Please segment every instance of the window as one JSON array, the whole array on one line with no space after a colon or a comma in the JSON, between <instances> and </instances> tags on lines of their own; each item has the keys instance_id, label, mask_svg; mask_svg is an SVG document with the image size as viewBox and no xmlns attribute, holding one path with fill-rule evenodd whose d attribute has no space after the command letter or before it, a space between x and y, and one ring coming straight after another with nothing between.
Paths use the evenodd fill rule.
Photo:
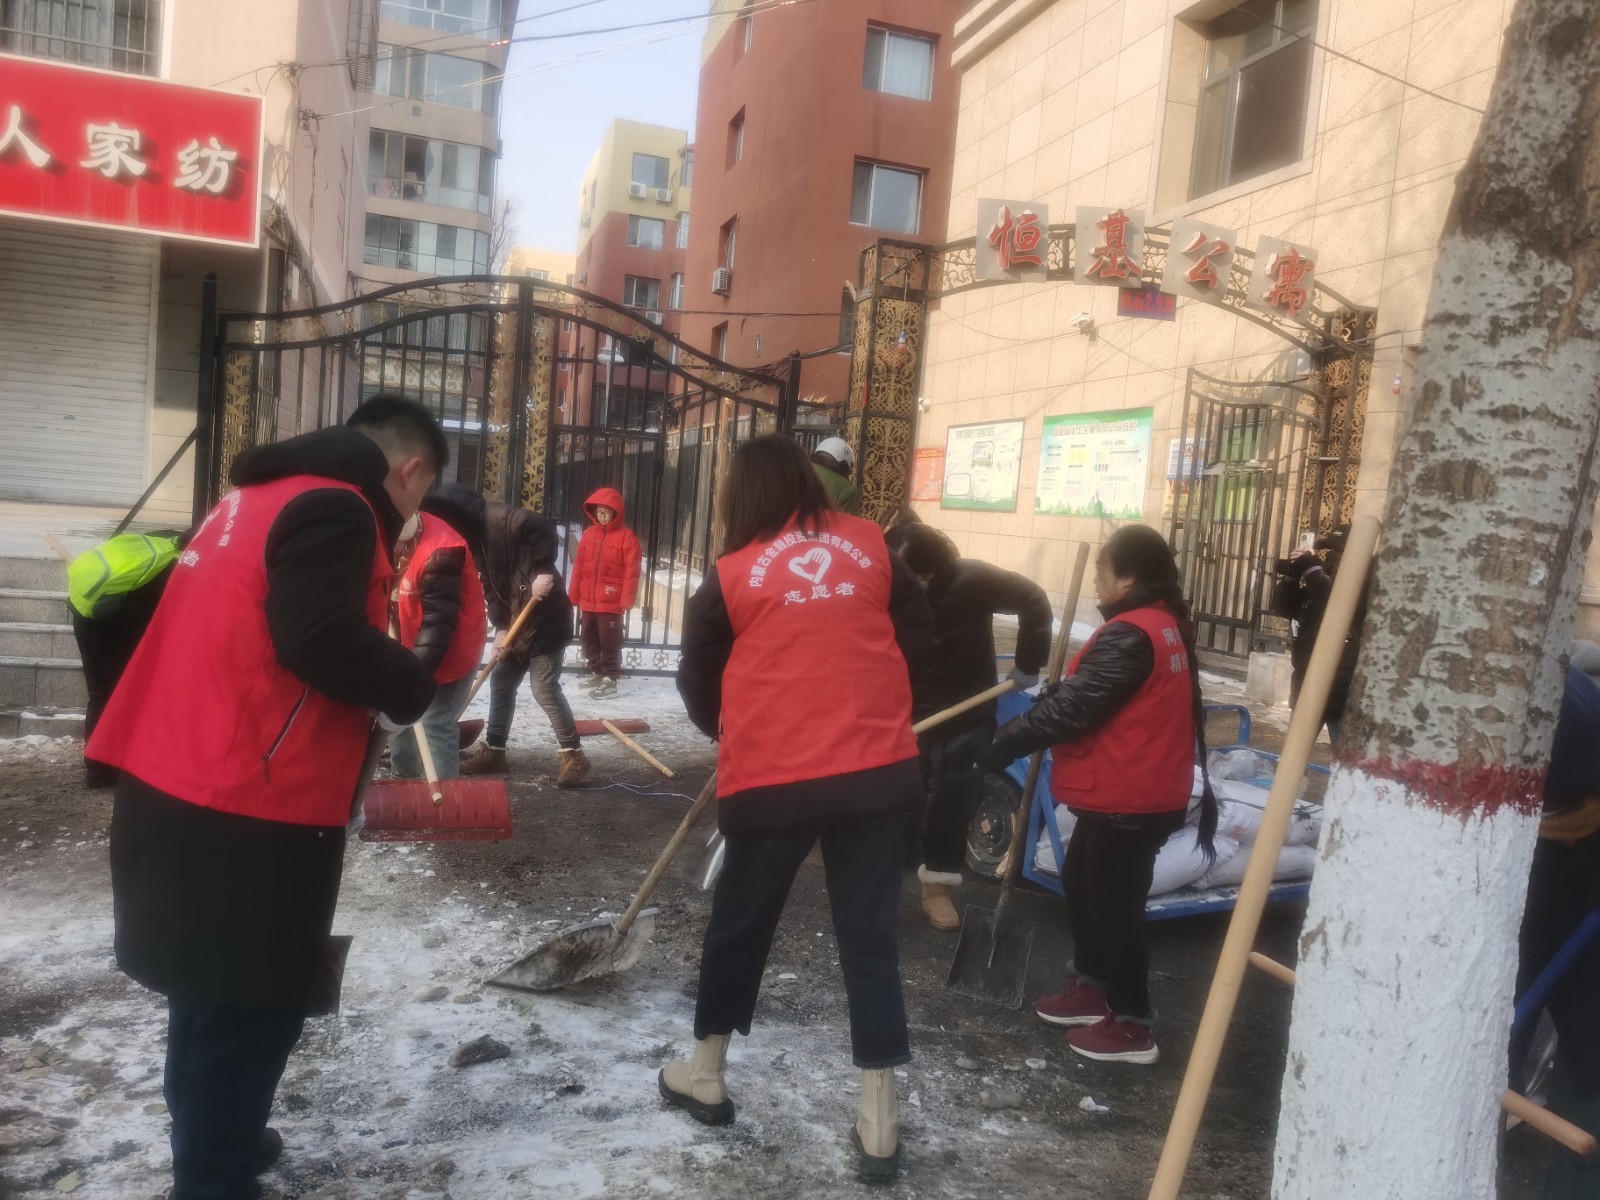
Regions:
<instances>
[{"instance_id":1,"label":"window","mask_svg":"<svg viewBox=\"0 0 1600 1200\"><path fill-rule=\"evenodd\" d=\"M745 112L742 108L729 124L727 146L727 165L731 167L741 161L743 156L745 123Z\"/></svg>"},{"instance_id":2,"label":"window","mask_svg":"<svg viewBox=\"0 0 1600 1200\"><path fill-rule=\"evenodd\" d=\"M676 222L676 239L675 244L677 249L684 250L688 248L689 240L689 213L684 211L677 214Z\"/></svg>"},{"instance_id":3,"label":"window","mask_svg":"<svg viewBox=\"0 0 1600 1200\"><path fill-rule=\"evenodd\" d=\"M499 99L499 74L492 66L472 60L444 54L422 53L403 47L381 44L375 66L373 94L402 97L493 114L497 112Z\"/></svg>"},{"instance_id":4,"label":"window","mask_svg":"<svg viewBox=\"0 0 1600 1200\"><path fill-rule=\"evenodd\" d=\"M655 310L659 308L659 292L660 282L656 279L626 275L624 279L623 302L626 306Z\"/></svg>"},{"instance_id":5,"label":"window","mask_svg":"<svg viewBox=\"0 0 1600 1200\"><path fill-rule=\"evenodd\" d=\"M715 327L713 331L713 344L714 356L724 362L728 361L728 335L729 329L728 324L725 322Z\"/></svg>"},{"instance_id":6,"label":"window","mask_svg":"<svg viewBox=\"0 0 1600 1200\"><path fill-rule=\"evenodd\" d=\"M735 264L735 255L737 235L737 218L733 218L721 227L719 244L720 250L720 265L731 270Z\"/></svg>"},{"instance_id":7,"label":"window","mask_svg":"<svg viewBox=\"0 0 1600 1200\"><path fill-rule=\"evenodd\" d=\"M664 247L665 233L665 222L660 219L640 217L630 215L628 219L628 245L632 247L659 250Z\"/></svg>"},{"instance_id":8,"label":"window","mask_svg":"<svg viewBox=\"0 0 1600 1200\"><path fill-rule=\"evenodd\" d=\"M528 278L540 281L547 281L551 278L548 270L536 268L527 268L525 273Z\"/></svg>"},{"instance_id":9,"label":"window","mask_svg":"<svg viewBox=\"0 0 1600 1200\"><path fill-rule=\"evenodd\" d=\"M632 167L631 182L653 188L664 189L670 186L670 161L663 157L639 153L635 152L632 157Z\"/></svg>"},{"instance_id":10,"label":"window","mask_svg":"<svg viewBox=\"0 0 1600 1200\"><path fill-rule=\"evenodd\" d=\"M920 206L923 176L921 172L888 166L863 160L857 160L854 173L850 219L851 223L906 234L917 234L920 224Z\"/></svg>"},{"instance_id":11,"label":"window","mask_svg":"<svg viewBox=\"0 0 1600 1200\"><path fill-rule=\"evenodd\" d=\"M370 195L415 200L487 214L491 211L494 176L494 155L476 146L416 137L374 129L369 136L368 190Z\"/></svg>"},{"instance_id":12,"label":"window","mask_svg":"<svg viewBox=\"0 0 1600 1200\"><path fill-rule=\"evenodd\" d=\"M126 73L154 75L159 71L160 44L160 0L0 0L0 52L55 60Z\"/></svg>"},{"instance_id":13,"label":"window","mask_svg":"<svg viewBox=\"0 0 1600 1200\"><path fill-rule=\"evenodd\" d=\"M369 213L366 218L364 261L368 264L441 275L483 273L488 267L489 238L486 233L457 227Z\"/></svg>"},{"instance_id":14,"label":"window","mask_svg":"<svg viewBox=\"0 0 1600 1200\"><path fill-rule=\"evenodd\" d=\"M753 0L745 0L741 13L737 20L737 27L735 31L735 59L741 58L751 48L753 33L753 14L749 11Z\"/></svg>"},{"instance_id":15,"label":"window","mask_svg":"<svg viewBox=\"0 0 1600 1200\"><path fill-rule=\"evenodd\" d=\"M1219 17L1206 28L1205 67L1197 115L1190 197L1199 197L1290 164L1301 158L1308 97L1312 46L1309 36L1315 29L1316 0L1251 0Z\"/></svg>"},{"instance_id":16,"label":"window","mask_svg":"<svg viewBox=\"0 0 1600 1200\"><path fill-rule=\"evenodd\" d=\"M863 88L918 100L931 100L935 41L931 38L868 26Z\"/></svg>"},{"instance_id":17,"label":"window","mask_svg":"<svg viewBox=\"0 0 1600 1200\"><path fill-rule=\"evenodd\" d=\"M493 39L500 37L502 21L501 0L381 0L380 15L382 20L435 29L456 34L467 34Z\"/></svg>"},{"instance_id":18,"label":"window","mask_svg":"<svg viewBox=\"0 0 1600 1200\"><path fill-rule=\"evenodd\" d=\"M683 158L683 164L681 176L681 186L685 188L692 187L694 160L695 151L693 147L688 147L682 152Z\"/></svg>"},{"instance_id":19,"label":"window","mask_svg":"<svg viewBox=\"0 0 1600 1200\"><path fill-rule=\"evenodd\" d=\"M684 274L676 273L672 276L670 296L670 308L676 310L682 308L684 295Z\"/></svg>"}]
</instances>

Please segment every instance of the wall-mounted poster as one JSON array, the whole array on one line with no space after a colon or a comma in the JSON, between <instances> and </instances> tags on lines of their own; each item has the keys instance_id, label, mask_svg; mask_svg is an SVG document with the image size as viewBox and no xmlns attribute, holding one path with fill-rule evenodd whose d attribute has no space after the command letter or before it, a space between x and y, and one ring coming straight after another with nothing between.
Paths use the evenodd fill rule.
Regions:
<instances>
[{"instance_id":1,"label":"wall-mounted poster","mask_svg":"<svg viewBox=\"0 0 1600 1200\"><path fill-rule=\"evenodd\" d=\"M913 461L910 499L914 501L940 501L942 496L945 450L941 447L924 447L916 449Z\"/></svg>"},{"instance_id":2,"label":"wall-mounted poster","mask_svg":"<svg viewBox=\"0 0 1600 1200\"><path fill-rule=\"evenodd\" d=\"M947 433L941 503L941 508L1015 512L1017 503L1024 421L1016 420L976 424L951 426Z\"/></svg>"},{"instance_id":3,"label":"wall-mounted poster","mask_svg":"<svg viewBox=\"0 0 1600 1200\"><path fill-rule=\"evenodd\" d=\"M1047 416L1044 420L1035 503L1035 513L1139 520L1143 518L1154 410L1149 407L1129 410Z\"/></svg>"}]
</instances>

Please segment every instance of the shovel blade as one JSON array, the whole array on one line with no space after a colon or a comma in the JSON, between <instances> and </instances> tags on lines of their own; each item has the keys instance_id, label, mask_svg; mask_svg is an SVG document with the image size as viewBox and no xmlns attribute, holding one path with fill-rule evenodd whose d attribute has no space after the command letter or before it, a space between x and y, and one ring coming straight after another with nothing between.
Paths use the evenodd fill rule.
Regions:
<instances>
[{"instance_id":1,"label":"shovel blade","mask_svg":"<svg viewBox=\"0 0 1600 1200\"><path fill-rule=\"evenodd\" d=\"M433 787L423 780L390 780L375 782L368 788L363 805L364 820L360 835L363 841L401 841L424 842L506 840L512 836L512 817L504 781L489 779L451 779L438 784L445 800L437 806L432 800Z\"/></svg>"},{"instance_id":2,"label":"shovel blade","mask_svg":"<svg viewBox=\"0 0 1600 1200\"><path fill-rule=\"evenodd\" d=\"M653 934L656 907L642 911L625 934L618 932L612 919L603 919L570 927L558 933L486 981L493 985L538 992L554 991L587 978L626 970L636 964Z\"/></svg>"},{"instance_id":3,"label":"shovel blade","mask_svg":"<svg viewBox=\"0 0 1600 1200\"><path fill-rule=\"evenodd\" d=\"M975 999L1013 1009L1019 1007L1023 998L1033 938L1033 928L1015 919L1003 920L996 911L969 906L964 910L961 930L946 985L951 990Z\"/></svg>"}]
</instances>

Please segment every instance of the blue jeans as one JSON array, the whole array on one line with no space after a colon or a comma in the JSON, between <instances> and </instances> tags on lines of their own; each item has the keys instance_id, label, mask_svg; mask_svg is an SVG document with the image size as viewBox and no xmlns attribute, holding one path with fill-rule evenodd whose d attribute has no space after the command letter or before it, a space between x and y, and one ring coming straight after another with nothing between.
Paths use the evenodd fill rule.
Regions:
<instances>
[{"instance_id":1,"label":"blue jeans","mask_svg":"<svg viewBox=\"0 0 1600 1200\"><path fill-rule=\"evenodd\" d=\"M486 742L489 747L503 749L506 745L516 706L516 692L523 678L528 675L533 696L548 718L560 749L577 749L580 743L573 715L560 684L563 653L559 651L523 660L504 656L491 675L489 683L491 693L489 714L486 729Z\"/></svg>"},{"instance_id":2,"label":"blue jeans","mask_svg":"<svg viewBox=\"0 0 1600 1200\"><path fill-rule=\"evenodd\" d=\"M457 721L464 707L474 676L470 674L454 682L439 685L432 703L421 719L421 725L426 733L439 779L459 779L459 736ZM415 779L424 777L414 730L408 729L390 738L391 771L394 778Z\"/></svg>"}]
</instances>

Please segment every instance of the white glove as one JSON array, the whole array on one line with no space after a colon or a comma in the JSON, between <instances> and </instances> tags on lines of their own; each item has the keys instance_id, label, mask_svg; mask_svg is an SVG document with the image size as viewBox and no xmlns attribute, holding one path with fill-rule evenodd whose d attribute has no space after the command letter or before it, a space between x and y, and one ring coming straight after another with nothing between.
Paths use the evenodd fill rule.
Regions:
<instances>
[{"instance_id":1,"label":"white glove","mask_svg":"<svg viewBox=\"0 0 1600 1200\"><path fill-rule=\"evenodd\" d=\"M411 725L396 723L380 711L376 716L376 722L383 731L391 735L402 733L411 727Z\"/></svg>"},{"instance_id":2,"label":"white glove","mask_svg":"<svg viewBox=\"0 0 1600 1200\"><path fill-rule=\"evenodd\" d=\"M1039 675L1025 673L1015 667L1009 672L1008 677L1018 691L1025 691L1036 685L1039 680Z\"/></svg>"},{"instance_id":3,"label":"white glove","mask_svg":"<svg viewBox=\"0 0 1600 1200\"><path fill-rule=\"evenodd\" d=\"M543 599L552 591L554 584L554 575L544 574L535 578L530 586L529 593L531 599Z\"/></svg>"}]
</instances>

